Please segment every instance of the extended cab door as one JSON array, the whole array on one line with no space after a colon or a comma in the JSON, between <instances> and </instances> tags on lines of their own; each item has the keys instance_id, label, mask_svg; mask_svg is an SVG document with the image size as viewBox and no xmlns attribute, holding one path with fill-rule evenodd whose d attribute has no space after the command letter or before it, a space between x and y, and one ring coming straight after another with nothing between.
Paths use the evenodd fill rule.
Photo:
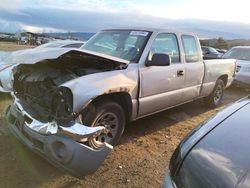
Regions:
<instances>
[{"instance_id":1,"label":"extended cab door","mask_svg":"<svg viewBox=\"0 0 250 188\"><path fill-rule=\"evenodd\" d=\"M181 38L183 45L182 45L184 49L183 50L185 55L184 58L185 76L184 74L185 80L184 85L185 89L183 93L182 100L182 102L186 102L192 100L193 100L199 97L204 75L204 66L200 48L199 42L197 38L191 35L182 35Z\"/></svg>"},{"instance_id":2,"label":"extended cab door","mask_svg":"<svg viewBox=\"0 0 250 188\"><path fill-rule=\"evenodd\" d=\"M177 38L175 34L169 33L159 33L155 39L151 47L149 58L155 53L165 53L170 55L172 63L168 66L142 66L139 71L140 73L140 85L139 108L139 116L144 116L167 108L179 104L182 100L182 90L184 86L184 67L181 61L180 54L180 50Z\"/></svg>"}]
</instances>

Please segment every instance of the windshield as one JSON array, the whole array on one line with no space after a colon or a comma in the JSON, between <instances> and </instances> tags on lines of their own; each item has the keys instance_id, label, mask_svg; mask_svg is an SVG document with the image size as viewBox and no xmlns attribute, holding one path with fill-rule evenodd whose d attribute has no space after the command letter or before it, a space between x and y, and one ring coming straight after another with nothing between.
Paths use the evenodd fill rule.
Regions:
<instances>
[{"instance_id":1,"label":"windshield","mask_svg":"<svg viewBox=\"0 0 250 188\"><path fill-rule=\"evenodd\" d=\"M84 45L80 48L87 50L96 52L116 57L126 60L131 61L138 62L144 47L150 35L150 32L145 31L123 30L113 30L111 31L103 31L98 33L93 37Z\"/></svg>"},{"instance_id":2,"label":"windshield","mask_svg":"<svg viewBox=\"0 0 250 188\"><path fill-rule=\"evenodd\" d=\"M228 52L224 54L223 58L228 58L242 60L246 60L250 61L250 48L234 48L228 51Z\"/></svg>"}]
</instances>

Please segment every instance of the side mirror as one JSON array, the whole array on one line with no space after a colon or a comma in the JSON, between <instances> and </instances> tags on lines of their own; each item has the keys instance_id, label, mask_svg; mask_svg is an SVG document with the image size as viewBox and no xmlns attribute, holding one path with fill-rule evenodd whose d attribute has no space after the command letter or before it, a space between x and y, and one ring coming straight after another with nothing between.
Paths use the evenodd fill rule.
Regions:
<instances>
[{"instance_id":1,"label":"side mirror","mask_svg":"<svg viewBox=\"0 0 250 188\"><path fill-rule=\"evenodd\" d=\"M167 54L160 53L157 53L153 54L151 61L149 59L146 63L146 66L169 66L171 63L171 59L169 55Z\"/></svg>"}]
</instances>

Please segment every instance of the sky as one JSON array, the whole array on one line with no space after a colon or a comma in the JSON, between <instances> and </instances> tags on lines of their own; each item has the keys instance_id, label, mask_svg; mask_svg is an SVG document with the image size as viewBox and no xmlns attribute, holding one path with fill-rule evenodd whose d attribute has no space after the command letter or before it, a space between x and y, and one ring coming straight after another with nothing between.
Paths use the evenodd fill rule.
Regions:
<instances>
[{"instance_id":1,"label":"sky","mask_svg":"<svg viewBox=\"0 0 250 188\"><path fill-rule=\"evenodd\" d=\"M110 0L0 0L0 32L15 32L19 30L25 30L33 32L73 32L77 31L88 32L96 32L101 29L108 28L131 27L149 27L166 28L196 32L205 37L215 35L236 38L250 38L250 22L249 5L248 0L239 0L230 2L225 0L211 0L207 1L197 0Z\"/></svg>"}]
</instances>

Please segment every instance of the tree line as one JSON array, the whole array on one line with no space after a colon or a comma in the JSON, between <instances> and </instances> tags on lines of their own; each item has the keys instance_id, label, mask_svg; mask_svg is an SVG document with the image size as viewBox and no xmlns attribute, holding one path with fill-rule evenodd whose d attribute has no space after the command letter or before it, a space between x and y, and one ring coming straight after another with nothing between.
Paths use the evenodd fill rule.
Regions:
<instances>
[{"instance_id":1,"label":"tree line","mask_svg":"<svg viewBox=\"0 0 250 188\"><path fill-rule=\"evenodd\" d=\"M209 46L220 49L226 49L226 50L230 48L230 46L227 42L226 40L225 40L221 37L217 38L219 39L212 39L204 40L200 40L201 46Z\"/></svg>"},{"instance_id":2,"label":"tree line","mask_svg":"<svg viewBox=\"0 0 250 188\"><path fill-rule=\"evenodd\" d=\"M232 47L237 46L250 46L250 40L248 39L241 39L225 40L224 38L220 37L216 39L212 39L200 40L201 45L204 46L210 46L216 48L228 50L229 49Z\"/></svg>"}]
</instances>

